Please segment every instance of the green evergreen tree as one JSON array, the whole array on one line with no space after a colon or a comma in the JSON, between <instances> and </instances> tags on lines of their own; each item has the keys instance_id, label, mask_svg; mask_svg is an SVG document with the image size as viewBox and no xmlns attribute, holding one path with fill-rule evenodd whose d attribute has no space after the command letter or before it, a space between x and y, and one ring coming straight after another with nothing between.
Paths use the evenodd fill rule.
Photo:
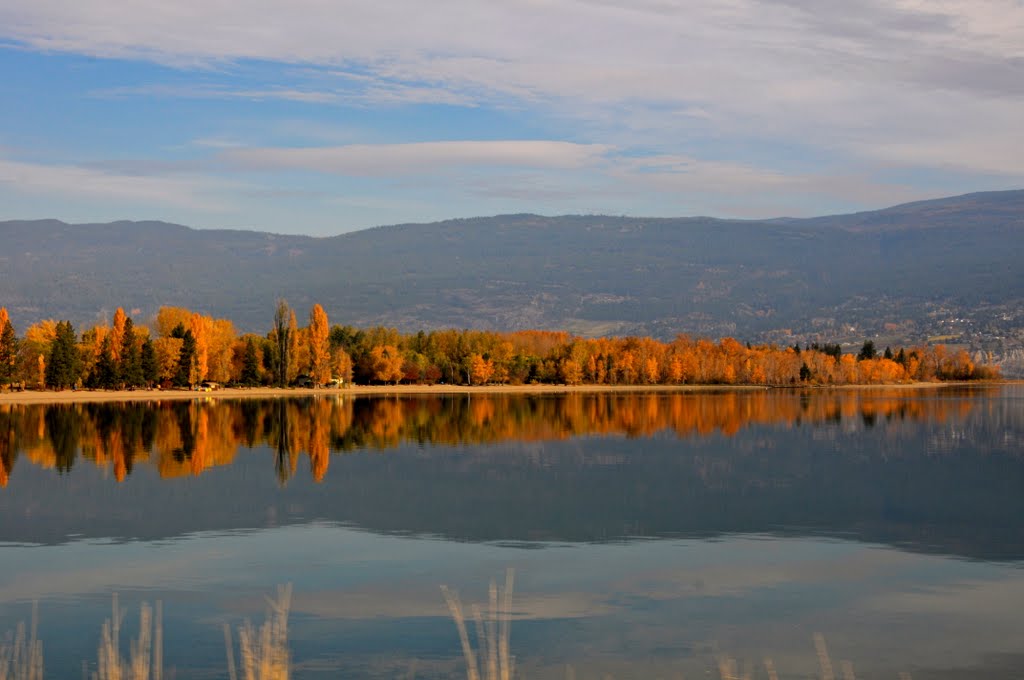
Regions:
<instances>
[{"instance_id":1,"label":"green evergreen tree","mask_svg":"<svg viewBox=\"0 0 1024 680\"><path fill-rule=\"evenodd\" d=\"M877 352L873 340L866 340L857 356L858 361L869 360L873 359L877 356Z\"/></svg>"},{"instance_id":2,"label":"green evergreen tree","mask_svg":"<svg viewBox=\"0 0 1024 680\"><path fill-rule=\"evenodd\" d=\"M87 381L90 387L102 389L115 389L118 379L116 362L114 361L112 345L113 341L109 333L102 342L100 354Z\"/></svg>"},{"instance_id":3,"label":"green evergreen tree","mask_svg":"<svg viewBox=\"0 0 1024 680\"><path fill-rule=\"evenodd\" d=\"M243 363L242 372L240 377L241 383L247 386L254 386L260 383L259 363L255 343L251 337L247 340Z\"/></svg>"},{"instance_id":4,"label":"green evergreen tree","mask_svg":"<svg viewBox=\"0 0 1024 680\"><path fill-rule=\"evenodd\" d=\"M119 380L127 387L136 387L145 384L142 371L140 350L136 343L133 320L129 317L125 320L124 333L120 353Z\"/></svg>"},{"instance_id":5,"label":"green evergreen tree","mask_svg":"<svg viewBox=\"0 0 1024 680\"><path fill-rule=\"evenodd\" d=\"M190 330L184 332L182 338L183 342L180 351L178 365L176 373L173 379L173 384L178 387L187 387L192 385L192 372L196 351L196 342Z\"/></svg>"},{"instance_id":6,"label":"green evergreen tree","mask_svg":"<svg viewBox=\"0 0 1024 680\"><path fill-rule=\"evenodd\" d=\"M888 346L887 345L884 351L883 358L889 360L893 360L894 356L890 347Z\"/></svg>"},{"instance_id":7,"label":"green evergreen tree","mask_svg":"<svg viewBox=\"0 0 1024 680\"><path fill-rule=\"evenodd\" d=\"M142 345L140 353L140 372L144 386L152 386L159 380L159 365L154 345L151 339L147 338Z\"/></svg>"},{"instance_id":8,"label":"green evergreen tree","mask_svg":"<svg viewBox=\"0 0 1024 680\"><path fill-rule=\"evenodd\" d=\"M78 352L76 335L71 323L67 320L56 324L56 336L51 345L49 356L45 369L45 382L47 387L58 389L70 388L78 381L81 362Z\"/></svg>"},{"instance_id":9,"label":"green evergreen tree","mask_svg":"<svg viewBox=\"0 0 1024 680\"><path fill-rule=\"evenodd\" d=\"M18 348L18 343L14 328L9 319L0 330L0 385L6 385L13 381L15 372L15 368Z\"/></svg>"},{"instance_id":10,"label":"green evergreen tree","mask_svg":"<svg viewBox=\"0 0 1024 680\"><path fill-rule=\"evenodd\" d=\"M810 380L812 376L812 371L805 362L801 366L799 373L799 378L801 382L806 382Z\"/></svg>"}]
</instances>

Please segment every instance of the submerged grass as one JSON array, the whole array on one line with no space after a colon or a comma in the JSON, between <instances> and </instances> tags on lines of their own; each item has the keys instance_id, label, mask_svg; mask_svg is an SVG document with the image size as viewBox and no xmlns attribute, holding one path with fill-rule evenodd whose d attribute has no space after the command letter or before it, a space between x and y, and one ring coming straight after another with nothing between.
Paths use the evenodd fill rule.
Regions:
<instances>
[{"instance_id":1,"label":"submerged grass","mask_svg":"<svg viewBox=\"0 0 1024 680\"><path fill-rule=\"evenodd\" d=\"M812 637L820 669L819 680L835 680L834 666L826 644L824 635L817 631ZM726 656L719 659L719 672L720 680L753 680L757 675L753 667L748 666L742 675L738 674L736 660ZM842 660L839 664L842 680L856 680L852 662L848 660ZM763 663L765 673L770 680L778 680L778 675L772 659L766 658ZM898 675L899 680L912 680L911 674L901 671Z\"/></svg>"},{"instance_id":2,"label":"submerged grass","mask_svg":"<svg viewBox=\"0 0 1024 680\"><path fill-rule=\"evenodd\" d=\"M469 606L474 636L470 635L466 612L457 592L442 584L441 591L457 630L466 667L466 680L512 680L517 677L516 659L510 652L512 602L515 574L511 568L506 571L503 588L491 580L486 611L476 604ZM231 628L225 623L223 630L227 655L227 673L230 680L288 680L291 676L292 664L288 641L288 618L291 605L292 585L278 586L277 598L268 598L265 622L257 630L249 620L238 628L238 652L237 663ZM83 676L96 680L163 680L163 635L161 602L157 601L155 611L145 602L140 606L139 637L130 641L128 658L121 657L120 638L124 615L115 592L112 599L112 616L102 624L96 671L90 674L83 670ZM38 637L38 614L34 604L30 627L20 623L0 641L0 680L43 680L43 646ZM723 655L716 659L719 680L753 680L764 677L775 680L780 678L772 658L764 658L760 666ZM818 680L836 680L835 668L823 634L815 633L812 638L819 666ZM838 665L841 680L856 680L852 662L843 659ZM566 680L576 680L576 670L570 665L565 668ZM913 680L908 672L899 672L898 680ZM408 678L416 672L412 666Z\"/></svg>"},{"instance_id":3,"label":"submerged grass","mask_svg":"<svg viewBox=\"0 0 1024 680\"><path fill-rule=\"evenodd\" d=\"M13 634L9 633L0 643L0 680L43 680L43 649L42 642L38 638L38 606L34 602L30 628L27 635L24 621L18 624Z\"/></svg>"},{"instance_id":4,"label":"submerged grass","mask_svg":"<svg viewBox=\"0 0 1024 680\"><path fill-rule=\"evenodd\" d=\"M257 631L249 620L238 629L241 676L242 680L287 680L290 676L291 667L290 652L288 645L288 615L291 601L292 585L279 586L276 599L267 598L268 609L265 622ZM236 666L230 626L225 623L224 632L227 653L228 673L230 680L238 680L239 676Z\"/></svg>"},{"instance_id":5,"label":"submerged grass","mask_svg":"<svg viewBox=\"0 0 1024 680\"><path fill-rule=\"evenodd\" d=\"M515 658L510 655L511 599L514 583L514 569L506 569L505 587L500 592L494 580L490 581L489 596L489 607L485 617L478 604L471 605L476 631L477 649L473 649L466 627L465 616L458 594L442 584L441 590L457 628L467 668L467 680L510 680L514 675Z\"/></svg>"},{"instance_id":6,"label":"submerged grass","mask_svg":"<svg viewBox=\"0 0 1024 680\"><path fill-rule=\"evenodd\" d=\"M104 622L101 631L101 640L98 650L98 670L91 675L92 680L162 680L163 651L162 603L157 600L155 613L148 603L143 602L140 607L139 638L130 641L128 658L122 658L120 651L120 634L124 613L119 606L117 592L112 599L112 616Z\"/></svg>"}]
</instances>

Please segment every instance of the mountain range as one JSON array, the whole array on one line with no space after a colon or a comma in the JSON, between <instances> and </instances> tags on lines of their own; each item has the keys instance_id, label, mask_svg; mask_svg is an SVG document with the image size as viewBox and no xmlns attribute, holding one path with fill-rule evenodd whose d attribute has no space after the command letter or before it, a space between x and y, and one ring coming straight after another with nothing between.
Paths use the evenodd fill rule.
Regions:
<instances>
[{"instance_id":1,"label":"mountain range","mask_svg":"<svg viewBox=\"0 0 1024 680\"><path fill-rule=\"evenodd\" d=\"M121 305L143 324L163 305L182 306L233 320L241 331L268 331L277 299L284 298L303 315L315 301L323 304L333 323L394 326L404 331L448 327L506 330L529 328L566 329L582 335L642 334L665 338L679 333L759 339L899 335L933 336L950 329L967 344L1011 338L1024 324L1024 190L972 194L905 204L877 211L799 219L734 220L707 218L647 218L582 215L550 217L523 214L379 227L324 238L228 230L200 230L162 222L66 223L54 220L0 222L0 305L6 306L19 329L42 318L70 319L77 324L93 323Z\"/></svg>"}]
</instances>

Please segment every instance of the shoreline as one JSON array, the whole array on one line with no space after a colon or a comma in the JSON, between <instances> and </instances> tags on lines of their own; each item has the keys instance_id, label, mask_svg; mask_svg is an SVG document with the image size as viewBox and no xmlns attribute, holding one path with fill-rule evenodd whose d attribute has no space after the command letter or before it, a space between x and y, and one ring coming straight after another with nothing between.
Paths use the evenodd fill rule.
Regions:
<instances>
[{"instance_id":1,"label":"shoreline","mask_svg":"<svg viewBox=\"0 0 1024 680\"><path fill-rule=\"evenodd\" d=\"M417 395L526 394L616 393L659 392L668 393L757 392L772 390L859 390L886 389L909 390L932 389L947 387L1009 385L1017 381L981 381L977 382L930 382L895 384L774 387L759 385L498 385L475 386L455 385L391 385L371 386L363 385L340 388L280 388L276 387L224 388L208 391L144 389L128 390L36 390L0 392L0 405L29 404L121 402L147 402L177 400L300 398L312 396L413 396Z\"/></svg>"}]
</instances>

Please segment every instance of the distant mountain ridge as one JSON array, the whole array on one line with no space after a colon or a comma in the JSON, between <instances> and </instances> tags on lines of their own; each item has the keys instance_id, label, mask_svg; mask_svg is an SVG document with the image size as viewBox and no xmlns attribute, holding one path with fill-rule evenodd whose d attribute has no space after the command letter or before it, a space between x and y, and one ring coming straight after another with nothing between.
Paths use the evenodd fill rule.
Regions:
<instances>
[{"instance_id":1,"label":"distant mountain ridge","mask_svg":"<svg viewBox=\"0 0 1024 680\"><path fill-rule=\"evenodd\" d=\"M160 222L122 222L71 225L55 220L0 222L0 305L7 307L18 329L41 318L71 319L75 324L90 323L123 305L143 324L162 305L177 305L232 319L243 332L269 330L276 299L283 297L303 314L315 302L321 303L335 323L395 326L404 331L445 327L496 329L559 328L587 335L639 333L669 338L677 333L754 338L835 333L851 327L860 332L925 323L936 314L960 315L985 308L1001 319L1024 298L1024 190L972 194L906 204L876 211L814 218L753 220L512 215L380 227L324 238L226 230L201 230Z\"/></svg>"}]
</instances>

